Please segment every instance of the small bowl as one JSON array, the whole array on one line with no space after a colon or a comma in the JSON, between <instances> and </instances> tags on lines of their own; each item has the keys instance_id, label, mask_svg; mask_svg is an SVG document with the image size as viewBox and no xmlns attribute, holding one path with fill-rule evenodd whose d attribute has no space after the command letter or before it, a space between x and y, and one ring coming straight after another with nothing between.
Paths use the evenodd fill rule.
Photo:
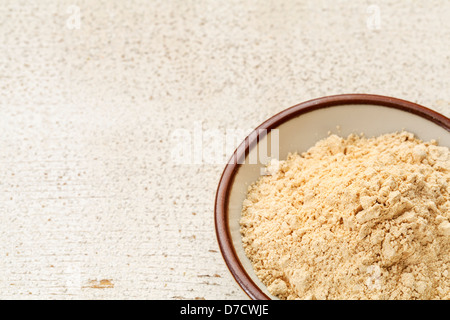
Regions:
<instances>
[{"instance_id":1,"label":"small bowl","mask_svg":"<svg viewBox=\"0 0 450 320\"><path fill-rule=\"evenodd\" d=\"M224 259L231 273L239 285L251 299L260 300L278 299L269 293L266 287L257 277L250 261L246 256L242 243L239 223L243 202L246 197L247 187L259 178L267 162L267 152L261 152L277 143L279 160L285 159L290 152L305 152L317 142L332 133L345 137L352 133L361 134L370 137L405 130L411 132L424 141L437 140L440 145L450 147L450 119L434 111L411 102L389 97L364 94L346 94L320 98L301 103L276 114L256 128L241 144L236 150L224 170L218 186L215 202L215 224L217 240Z\"/></svg>"}]
</instances>

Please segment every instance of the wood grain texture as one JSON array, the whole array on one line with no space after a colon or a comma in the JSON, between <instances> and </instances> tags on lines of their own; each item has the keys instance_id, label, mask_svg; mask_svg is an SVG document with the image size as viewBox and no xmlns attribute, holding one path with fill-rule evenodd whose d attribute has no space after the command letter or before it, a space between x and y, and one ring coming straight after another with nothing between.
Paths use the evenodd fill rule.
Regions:
<instances>
[{"instance_id":1,"label":"wood grain texture","mask_svg":"<svg viewBox=\"0 0 450 320\"><path fill-rule=\"evenodd\" d=\"M367 28L369 2L365 1L186 1L21 1L2 1L0 13L0 298L91 299L247 299L229 274L217 246L213 222L214 193L225 163L195 163L194 158L186 164L173 163L174 132L182 128L193 140L197 129L224 137L228 129L241 132L239 139L271 115L302 101L326 95L345 93L369 93L387 95L416 102L450 116L449 73L450 3L439 1L414 2L378 1L381 21L380 29ZM225 159L229 154L223 145L215 148L214 136L204 134L202 152L216 151ZM73 18L73 5L80 9L79 29L71 27L69 19Z\"/></svg>"}]
</instances>

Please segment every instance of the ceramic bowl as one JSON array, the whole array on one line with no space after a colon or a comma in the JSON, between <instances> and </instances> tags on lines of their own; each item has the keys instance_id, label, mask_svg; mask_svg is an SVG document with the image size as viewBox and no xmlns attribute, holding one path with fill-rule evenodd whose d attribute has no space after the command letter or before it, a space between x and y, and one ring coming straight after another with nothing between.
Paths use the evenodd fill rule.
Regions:
<instances>
[{"instance_id":1,"label":"ceramic bowl","mask_svg":"<svg viewBox=\"0 0 450 320\"><path fill-rule=\"evenodd\" d=\"M279 160L285 159L289 152L304 152L320 140L327 137L331 133L345 137L352 133L362 134L368 137L404 130L414 133L419 139L426 141L436 139L440 145L450 147L450 119L434 111L411 102L384 96L361 94L348 94L320 98L298 104L275 115L256 128L242 143L234 153L224 170L217 189L215 204L215 224L217 240L223 257L232 275L240 286L250 298L260 300L275 299L256 275L249 260L245 254L241 239L239 220L241 215L242 205L248 186L259 178L270 156L277 153Z\"/></svg>"}]
</instances>

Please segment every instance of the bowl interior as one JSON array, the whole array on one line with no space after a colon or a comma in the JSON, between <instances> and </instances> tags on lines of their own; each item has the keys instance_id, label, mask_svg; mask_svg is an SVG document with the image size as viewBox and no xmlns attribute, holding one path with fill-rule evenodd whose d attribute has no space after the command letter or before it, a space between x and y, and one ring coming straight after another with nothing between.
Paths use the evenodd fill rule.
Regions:
<instances>
[{"instance_id":1,"label":"bowl interior","mask_svg":"<svg viewBox=\"0 0 450 320\"><path fill-rule=\"evenodd\" d=\"M233 248L242 266L247 274L260 289L264 293L271 299L277 299L267 291L264 284L259 280L254 271L251 263L245 254L241 239L239 220L241 215L242 203L246 197L246 193L248 186L259 178L266 161L264 151L260 157L260 146L265 146L269 149L278 149L279 160L285 159L290 152L303 152L310 148L319 140L325 138L331 133L344 137L352 133L359 134L363 133L367 138L397 131L406 130L415 134L418 138L427 141L435 139L440 145L450 147L450 132L433 122L415 114L389 107L367 104L349 104L341 105L314 110L286 121L278 126L278 139L272 140L272 133L270 132L248 151L245 163L237 167L227 200L229 231ZM274 143L278 143L278 148L274 147ZM248 289L244 288L248 295Z\"/></svg>"}]
</instances>

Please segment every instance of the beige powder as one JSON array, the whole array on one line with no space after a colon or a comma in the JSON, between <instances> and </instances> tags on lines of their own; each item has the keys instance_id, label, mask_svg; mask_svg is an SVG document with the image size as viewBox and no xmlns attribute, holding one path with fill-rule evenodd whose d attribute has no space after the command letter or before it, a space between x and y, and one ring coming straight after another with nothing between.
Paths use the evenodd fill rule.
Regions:
<instances>
[{"instance_id":1,"label":"beige powder","mask_svg":"<svg viewBox=\"0 0 450 320\"><path fill-rule=\"evenodd\" d=\"M352 134L346 139L333 135L319 142L303 155L291 154L277 166L269 166L268 170L271 174L262 177L249 187L247 198L244 202L241 220L241 233L244 247L257 275L273 294L282 299L450 299L450 249L450 150L437 145L436 141L424 142L417 139L409 132L400 132L369 139Z\"/></svg>"}]
</instances>

